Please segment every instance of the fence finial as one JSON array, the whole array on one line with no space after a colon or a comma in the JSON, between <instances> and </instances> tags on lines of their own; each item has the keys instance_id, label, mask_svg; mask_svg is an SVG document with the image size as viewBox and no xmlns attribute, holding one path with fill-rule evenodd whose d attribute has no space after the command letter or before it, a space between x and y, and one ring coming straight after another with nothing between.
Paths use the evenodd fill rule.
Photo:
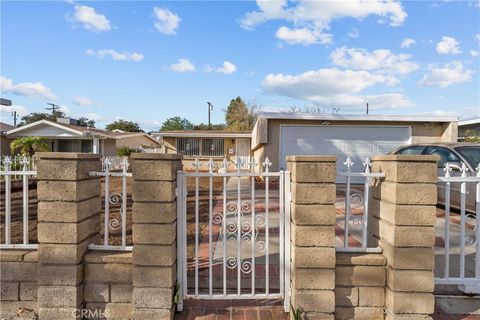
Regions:
<instances>
[{"instance_id":1,"label":"fence finial","mask_svg":"<svg viewBox=\"0 0 480 320\"><path fill-rule=\"evenodd\" d=\"M450 173L452 170L450 163L447 162L443 170L444 170L445 174L445 177L449 177L451 176Z\"/></svg>"},{"instance_id":2,"label":"fence finial","mask_svg":"<svg viewBox=\"0 0 480 320\"><path fill-rule=\"evenodd\" d=\"M270 167L272 164L272 163L268 157L268 155L265 159L264 163L263 161L264 170L265 172L269 172L270 168Z\"/></svg>"},{"instance_id":3,"label":"fence finial","mask_svg":"<svg viewBox=\"0 0 480 320\"><path fill-rule=\"evenodd\" d=\"M222 169L226 170L225 171L226 173L229 165L229 163L226 157L224 157L222 163Z\"/></svg>"},{"instance_id":4,"label":"fence finial","mask_svg":"<svg viewBox=\"0 0 480 320\"><path fill-rule=\"evenodd\" d=\"M243 165L243 163L241 159L240 160L240 156L239 158L237 155L235 164L237 171L240 171Z\"/></svg>"},{"instance_id":5,"label":"fence finial","mask_svg":"<svg viewBox=\"0 0 480 320\"><path fill-rule=\"evenodd\" d=\"M123 160L123 166L122 164L123 173L127 173L129 166L128 158L125 157Z\"/></svg>"},{"instance_id":6,"label":"fence finial","mask_svg":"<svg viewBox=\"0 0 480 320\"><path fill-rule=\"evenodd\" d=\"M467 174L468 168L465 163L466 162L462 162L461 171L462 172L461 177L467 177Z\"/></svg>"},{"instance_id":7,"label":"fence finial","mask_svg":"<svg viewBox=\"0 0 480 320\"><path fill-rule=\"evenodd\" d=\"M5 170L6 171L10 171L11 167L11 165L12 161L10 156L5 156L4 160Z\"/></svg>"},{"instance_id":8,"label":"fence finial","mask_svg":"<svg viewBox=\"0 0 480 320\"><path fill-rule=\"evenodd\" d=\"M195 169L196 172L198 172L200 167L201 167L201 163L198 158L199 157L196 157L194 163L193 161L192 165Z\"/></svg>"},{"instance_id":9,"label":"fence finial","mask_svg":"<svg viewBox=\"0 0 480 320\"><path fill-rule=\"evenodd\" d=\"M22 159L23 169L24 171L28 171L28 169L29 159L25 156L24 155Z\"/></svg>"},{"instance_id":10,"label":"fence finial","mask_svg":"<svg viewBox=\"0 0 480 320\"><path fill-rule=\"evenodd\" d=\"M480 163L479 163L476 169L477 173L477 177L480 177Z\"/></svg>"},{"instance_id":11,"label":"fence finial","mask_svg":"<svg viewBox=\"0 0 480 320\"><path fill-rule=\"evenodd\" d=\"M363 164L365 167L365 173L370 173L371 162L369 158L367 156L365 160L363 163Z\"/></svg>"},{"instance_id":12,"label":"fence finial","mask_svg":"<svg viewBox=\"0 0 480 320\"><path fill-rule=\"evenodd\" d=\"M213 173L213 169L217 166L213 159L211 157L208 162L208 167L209 173Z\"/></svg>"},{"instance_id":13,"label":"fence finial","mask_svg":"<svg viewBox=\"0 0 480 320\"><path fill-rule=\"evenodd\" d=\"M251 172L254 172L255 171L255 167L256 167L258 163L256 161L254 157L252 157L250 162L249 163L250 168Z\"/></svg>"},{"instance_id":14,"label":"fence finial","mask_svg":"<svg viewBox=\"0 0 480 320\"><path fill-rule=\"evenodd\" d=\"M344 161L344 165L348 168L346 169L349 173L351 170L351 168L354 164L351 159L350 156L348 156L345 162Z\"/></svg>"}]
</instances>

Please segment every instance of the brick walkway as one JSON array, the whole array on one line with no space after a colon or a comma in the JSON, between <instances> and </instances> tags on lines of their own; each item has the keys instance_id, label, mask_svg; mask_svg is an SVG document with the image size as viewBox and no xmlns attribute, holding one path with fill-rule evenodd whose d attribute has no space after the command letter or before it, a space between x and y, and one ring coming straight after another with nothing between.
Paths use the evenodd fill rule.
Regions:
<instances>
[{"instance_id":1,"label":"brick walkway","mask_svg":"<svg viewBox=\"0 0 480 320\"><path fill-rule=\"evenodd\" d=\"M178 320L230 320L274 320L284 320L288 319L288 314L284 312L282 302L283 301L277 300L196 300L191 299L184 302L184 311L176 314L175 319Z\"/></svg>"},{"instance_id":2,"label":"brick walkway","mask_svg":"<svg viewBox=\"0 0 480 320\"><path fill-rule=\"evenodd\" d=\"M433 318L435 320L480 320L480 315L466 314L451 314L453 315L445 313L436 303Z\"/></svg>"}]
</instances>

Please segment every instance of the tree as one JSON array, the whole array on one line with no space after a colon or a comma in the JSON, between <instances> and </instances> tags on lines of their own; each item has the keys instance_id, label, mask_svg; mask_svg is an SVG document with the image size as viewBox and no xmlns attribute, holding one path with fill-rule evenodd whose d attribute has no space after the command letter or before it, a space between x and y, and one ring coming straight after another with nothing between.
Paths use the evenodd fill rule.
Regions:
<instances>
[{"instance_id":1,"label":"tree","mask_svg":"<svg viewBox=\"0 0 480 320\"><path fill-rule=\"evenodd\" d=\"M197 125L194 125L193 130L209 130L209 128L208 124L201 123ZM225 124L212 124L211 126L211 130L225 130Z\"/></svg>"},{"instance_id":2,"label":"tree","mask_svg":"<svg viewBox=\"0 0 480 320\"><path fill-rule=\"evenodd\" d=\"M237 99L232 99L229 105L225 111L226 113L226 129L230 131L247 131L252 130L258 113L259 107L256 105L247 106L245 102L239 97L235 98Z\"/></svg>"},{"instance_id":3,"label":"tree","mask_svg":"<svg viewBox=\"0 0 480 320\"><path fill-rule=\"evenodd\" d=\"M185 118L182 118L178 116L170 118L169 118L164 121L160 130L161 131L184 130L191 130L195 127L194 126L190 121Z\"/></svg>"},{"instance_id":4,"label":"tree","mask_svg":"<svg viewBox=\"0 0 480 320\"><path fill-rule=\"evenodd\" d=\"M57 118L60 118L65 117L65 112L55 110L53 114L49 113L44 113L34 112L24 116L20 119L22 120L18 125L18 126L22 126L28 124L41 120L47 120L51 121L56 122Z\"/></svg>"},{"instance_id":5,"label":"tree","mask_svg":"<svg viewBox=\"0 0 480 320\"><path fill-rule=\"evenodd\" d=\"M128 121L121 119L117 120L112 123L107 125L106 129L110 131L118 129L127 132L143 132L143 131L138 124L132 121Z\"/></svg>"},{"instance_id":6,"label":"tree","mask_svg":"<svg viewBox=\"0 0 480 320\"><path fill-rule=\"evenodd\" d=\"M25 137L14 140L10 143L10 147L13 154L14 153L19 150L21 155L27 156L28 155L32 156L35 152L40 151L49 151L50 149L49 144L40 137Z\"/></svg>"},{"instance_id":7,"label":"tree","mask_svg":"<svg viewBox=\"0 0 480 320\"><path fill-rule=\"evenodd\" d=\"M82 117L78 119L78 125L87 127L91 128L95 128L95 121L93 120L89 120L88 118Z\"/></svg>"}]
</instances>

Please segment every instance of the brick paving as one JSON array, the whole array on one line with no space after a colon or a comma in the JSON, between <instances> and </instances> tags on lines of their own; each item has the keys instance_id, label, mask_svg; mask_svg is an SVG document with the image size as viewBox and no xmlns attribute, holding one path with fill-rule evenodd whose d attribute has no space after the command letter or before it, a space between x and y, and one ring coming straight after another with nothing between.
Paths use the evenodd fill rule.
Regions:
<instances>
[{"instance_id":1,"label":"brick paving","mask_svg":"<svg viewBox=\"0 0 480 320\"><path fill-rule=\"evenodd\" d=\"M444 311L436 304L434 313L433 318L435 320L480 320L480 315L468 314L448 314Z\"/></svg>"},{"instance_id":2,"label":"brick paving","mask_svg":"<svg viewBox=\"0 0 480 320\"><path fill-rule=\"evenodd\" d=\"M283 305L281 300L199 300L189 299L184 302L184 311L176 314L175 319L180 320L253 320L284 320L288 319L288 313L284 313Z\"/></svg>"}]
</instances>

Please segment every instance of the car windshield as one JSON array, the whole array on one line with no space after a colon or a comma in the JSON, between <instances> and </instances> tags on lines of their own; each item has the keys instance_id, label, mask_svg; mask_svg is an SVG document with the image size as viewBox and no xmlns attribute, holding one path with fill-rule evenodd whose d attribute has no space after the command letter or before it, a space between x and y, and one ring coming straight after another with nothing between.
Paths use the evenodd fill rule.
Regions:
<instances>
[{"instance_id":1,"label":"car windshield","mask_svg":"<svg viewBox=\"0 0 480 320\"><path fill-rule=\"evenodd\" d=\"M463 147L458 147L454 149L461 154L470 164L473 168L477 168L480 162L480 144L479 146Z\"/></svg>"}]
</instances>

